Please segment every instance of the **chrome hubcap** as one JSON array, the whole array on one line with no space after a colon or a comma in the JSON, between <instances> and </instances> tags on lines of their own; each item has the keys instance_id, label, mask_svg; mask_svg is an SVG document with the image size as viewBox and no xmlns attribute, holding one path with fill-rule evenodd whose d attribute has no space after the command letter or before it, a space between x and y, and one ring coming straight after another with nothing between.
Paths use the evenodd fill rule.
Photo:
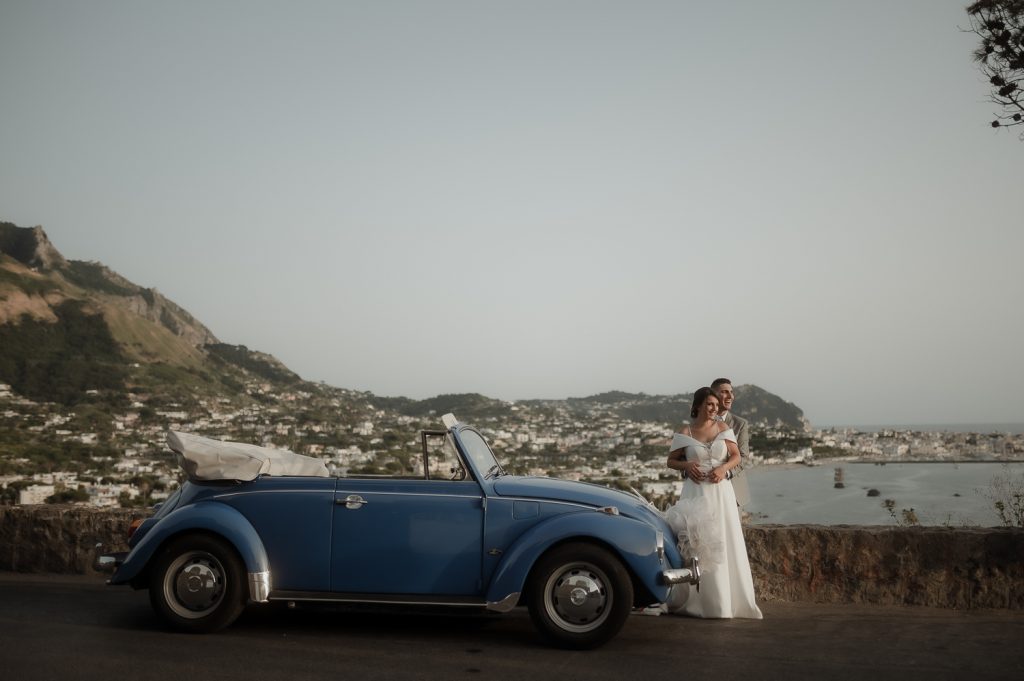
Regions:
<instances>
[{"instance_id":1,"label":"chrome hubcap","mask_svg":"<svg viewBox=\"0 0 1024 681\"><path fill-rule=\"evenodd\" d=\"M212 555L205 552L196 551L183 554L173 561L164 576L164 593L166 602L177 615L191 619L202 617L213 611L223 598L225 582L223 565Z\"/></svg>"},{"instance_id":2,"label":"chrome hubcap","mask_svg":"<svg viewBox=\"0 0 1024 681\"><path fill-rule=\"evenodd\" d=\"M208 607L217 592L217 578L215 573L208 565L196 564L188 567L179 574L176 585L176 593L183 604L193 610Z\"/></svg>"},{"instance_id":3,"label":"chrome hubcap","mask_svg":"<svg viewBox=\"0 0 1024 681\"><path fill-rule=\"evenodd\" d=\"M575 632L587 632L599 626L608 616L612 598L606 586L608 581L605 575L593 565L582 563L565 566L551 575L545 588L545 607L549 615L564 629Z\"/></svg>"}]
</instances>

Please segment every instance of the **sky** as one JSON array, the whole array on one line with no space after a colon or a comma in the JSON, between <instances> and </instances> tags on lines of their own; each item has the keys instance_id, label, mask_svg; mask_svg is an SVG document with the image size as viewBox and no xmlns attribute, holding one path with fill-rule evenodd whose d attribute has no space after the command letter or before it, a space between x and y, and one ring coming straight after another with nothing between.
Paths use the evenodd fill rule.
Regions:
<instances>
[{"instance_id":1,"label":"sky","mask_svg":"<svg viewBox=\"0 0 1024 681\"><path fill-rule=\"evenodd\" d=\"M196 316L222 341L271 353L304 378L346 388L417 398L468 391L508 400L583 396L610 390L664 394L688 393L720 376L760 386L800 406L813 424L1024 422L1022 169L1024 144L1013 130L992 130L988 85L970 58L977 40L967 29L966 0L707 2L558 0L192 1L176 2L0 0L0 220L43 228L66 258L99 261L141 286L155 288Z\"/></svg>"}]
</instances>

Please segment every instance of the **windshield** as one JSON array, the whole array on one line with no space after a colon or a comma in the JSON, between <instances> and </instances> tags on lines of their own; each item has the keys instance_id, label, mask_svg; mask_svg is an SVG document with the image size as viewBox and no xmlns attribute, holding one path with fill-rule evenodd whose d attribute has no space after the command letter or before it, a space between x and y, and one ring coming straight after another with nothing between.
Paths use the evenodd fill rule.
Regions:
<instances>
[{"instance_id":1,"label":"windshield","mask_svg":"<svg viewBox=\"0 0 1024 681\"><path fill-rule=\"evenodd\" d=\"M486 442L480 434L473 430L466 428L458 431L458 438L465 452L475 468L485 479L504 473Z\"/></svg>"}]
</instances>

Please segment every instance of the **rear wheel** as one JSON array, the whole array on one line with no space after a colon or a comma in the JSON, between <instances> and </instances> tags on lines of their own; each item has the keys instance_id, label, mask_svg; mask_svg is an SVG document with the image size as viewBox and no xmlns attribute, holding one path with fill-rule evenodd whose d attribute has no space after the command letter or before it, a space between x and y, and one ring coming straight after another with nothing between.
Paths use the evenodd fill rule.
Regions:
<instances>
[{"instance_id":1,"label":"rear wheel","mask_svg":"<svg viewBox=\"0 0 1024 681\"><path fill-rule=\"evenodd\" d=\"M562 647L582 649L597 647L615 636L628 618L633 602L633 588L629 575L617 557L601 547L584 543L573 543L556 547L542 557L533 568L528 585L528 605L532 620L540 632L549 642Z\"/></svg>"},{"instance_id":2,"label":"rear wheel","mask_svg":"<svg viewBox=\"0 0 1024 681\"><path fill-rule=\"evenodd\" d=\"M234 549L224 541L207 535L191 535L176 539L161 551L152 570L149 593L152 606L173 628L190 632L211 632L224 628L233 622L243 610L246 602L245 571L241 561Z\"/></svg>"}]
</instances>

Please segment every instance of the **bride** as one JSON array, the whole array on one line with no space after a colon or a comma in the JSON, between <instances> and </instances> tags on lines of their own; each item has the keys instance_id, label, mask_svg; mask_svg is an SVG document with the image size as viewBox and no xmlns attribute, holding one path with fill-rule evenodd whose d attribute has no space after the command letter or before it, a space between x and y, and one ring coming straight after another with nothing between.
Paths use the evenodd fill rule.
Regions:
<instances>
[{"instance_id":1,"label":"bride","mask_svg":"<svg viewBox=\"0 0 1024 681\"><path fill-rule=\"evenodd\" d=\"M727 479L728 471L740 463L740 455L732 429L716 419L720 406L718 398L709 387L702 387L695 393L690 415L693 423L674 436L667 466L683 472L685 479L679 501L666 514L669 523L676 532L685 557L696 555L700 561L702 574L700 590L675 587L669 612L706 618L762 618L762 614L755 602L753 584L735 496L731 482Z\"/></svg>"}]
</instances>

